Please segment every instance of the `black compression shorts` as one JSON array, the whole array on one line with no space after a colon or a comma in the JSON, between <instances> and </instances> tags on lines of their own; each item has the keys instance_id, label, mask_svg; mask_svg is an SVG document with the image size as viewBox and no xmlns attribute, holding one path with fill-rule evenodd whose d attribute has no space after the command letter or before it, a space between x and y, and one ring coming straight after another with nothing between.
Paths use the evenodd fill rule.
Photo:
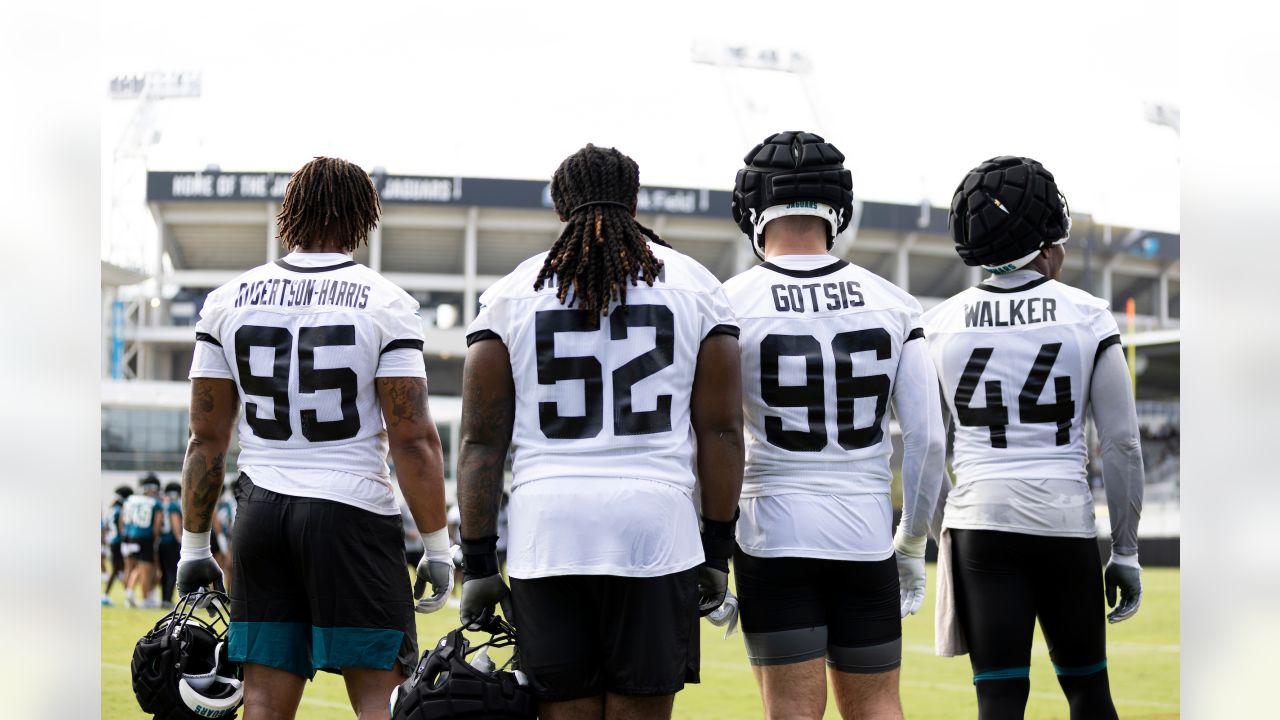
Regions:
<instances>
[{"instance_id":1,"label":"black compression shorts","mask_svg":"<svg viewBox=\"0 0 1280 720\"><path fill-rule=\"evenodd\" d=\"M738 549L733 562L743 629L747 641L749 660L755 665L789 664L826 656L828 665L838 670L853 673L879 673L899 667L901 659L901 629L899 585L895 558L891 557L881 561L845 561L796 557L758 558Z\"/></svg>"},{"instance_id":2,"label":"black compression shorts","mask_svg":"<svg viewBox=\"0 0 1280 720\"><path fill-rule=\"evenodd\" d=\"M1083 676L1106 669L1102 567L1095 538L1050 537L997 531L952 529L952 561L957 613L968 645L975 681L1028 678L1034 626L1038 618L1058 676Z\"/></svg>"}]
</instances>

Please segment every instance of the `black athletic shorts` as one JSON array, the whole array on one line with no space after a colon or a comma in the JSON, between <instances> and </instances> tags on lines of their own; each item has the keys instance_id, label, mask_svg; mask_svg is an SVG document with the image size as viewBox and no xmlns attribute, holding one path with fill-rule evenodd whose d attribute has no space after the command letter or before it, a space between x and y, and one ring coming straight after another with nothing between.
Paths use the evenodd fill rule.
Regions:
<instances>
[{"instance_id":1,"label":"black athletic shorts","mask_svg":"<svg viewBox=\"0 0 1280 720\"><path fill-rule=\"evenodd\" d=\"M957 615L967 641L975 682L991 680L1028 678L1034 627L1039 620L1056 673L1061 676L1084 676L1106 669L1103 577L1097 542L1092 538L1049 537L998 531L951 529L952 562Z\"/></svg>"},{"instance_id":2,"label":"black athletic shorts","mask_svg":"<svg viewBox=\"0 0 1280 720\"><path fill-rule=\"evenodd\" d=\"M112 566L112 574L123 572L124 562L124 558L121 547L122 541L118 540L109 544Z\"/></svg>"},{"instance_id":3,"label":"black athletic shorts","mask_svg":"<svg viewBox=\"0 0 1280 720\"><path fill-rule=\"evenodd\" d=\"M134 540L126 539L121 546L124 557L131 558L136 561L141 562L151 563L155 562L155 542L154 538L146 538Z\"/></svg>"},{"instance_id":4,"label":"black athletic shorts","mask_svg":"<svg viewBox=\"0 0 1280 720\"><path fill-rule=\"evenodd\" d=\"M416 666L417 648L412 592L404 555L403 530L400 515L383 516L335 501L279 494L254 485L243 473L235 487L237 506L236 542L232 546L231 619L229 653L231 660L278 668L309 679L319 670L338 672L347 667L393 669L398 661L406 674Z\"/></svg>"},{"instance_id":5,"label":"black athletic shorts","mask_svg":"<svg viewBox=\"0 0 1280 720\"><path fill-rule=\"evenodd\" d=\"M828 665L840 671L854 673L880 673L901 666L901 629L899 584L895 558L891 557L881 561L848 561L795 557L759 558L737 549L734 559L734 571L742 625L750 662L754 665L779 665L806 661L826 655Z\"/></svg>"},{"instance_id":6,"label":"black athletic shorts","mask_svg":"<svg viewBox=\"0 0 1280 720\"><path fill-rule=\"evenodd\" d=\"M511 579L512 599L522 665L538 698L549 701L563 701L611 693L634 696L657 696L675 694L687 683L699 683L699 648L696 568L662 576L637 578L599 575L556 576L536 579Z\"/></svg>"}]
</instances>

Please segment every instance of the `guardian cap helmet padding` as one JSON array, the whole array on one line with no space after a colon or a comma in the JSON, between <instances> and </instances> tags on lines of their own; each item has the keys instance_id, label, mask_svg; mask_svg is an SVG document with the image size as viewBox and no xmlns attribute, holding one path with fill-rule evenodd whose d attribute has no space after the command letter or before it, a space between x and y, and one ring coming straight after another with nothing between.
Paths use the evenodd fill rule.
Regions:
<instances>
[{"instance_id":1,"label":"guardian cap helmet padding","mask_svg":"<svg viewBox=\"0 0 1280 720\"><path fill-rule=\"evenodd\" d=\"M816 215L825 218L830 225L828 249L832 246L835 236L846 229L851 219L853 198L851 173L843 167L844 156L836 147L815 134L799 131L788 131L772 135L749 152L744 159L746 167L738 171L732 196L732 212L734 220L755 246L763 247L763 228L769 220L786 215Z\"/></svg>"},{"instance_id":2,"label":"guardian cap helmet padding","mask_svg":"<svg viewBox=\"0 0 1280 720\"><path fill-rule=\"evenodd\" d=\"M390 700L391 720L427 720L473 718L495 720L531 720L537 716L537 701L524 678L504 667L476 667L467 658L485 647L502 647L516 644L515 631L502 617L494 616L484 629L492 634L489 641L477 646L471 646L460 628L449 633L432 649L424 653L410 678L393 690Z\"/></svg>"},{"instance_id":3,"label":"guardian cap helmet padding","mask_svg":"<svg viewBox=\"0 0 1280 720\"><path fill-rule=\"evenodd\" d=\"M214 591L196 591L182 598L176 608L162 619L136 644L131 664L132 686L140 708L158 720L193 720L209 718L233 719L243 700L240 664L230 662L227 655L228 601L226 594Z\"/></svg>"},{"instance_id":4,"label":"guardian cap helmet padding","mask_svg":"<svg viewBox=\"0 0 1280 720\"><path fill-rule=\"evenodd\" d=\"M957 252L966 265L981 266L996 274L1010 271L1030 261L1041 248L1066 241L1071 227L1069 208L1052 175L1038 162L1026 157L1000 156L986 161L969 172L957 188L952 200L948 224Z\"/></svg>"}]
</instances>

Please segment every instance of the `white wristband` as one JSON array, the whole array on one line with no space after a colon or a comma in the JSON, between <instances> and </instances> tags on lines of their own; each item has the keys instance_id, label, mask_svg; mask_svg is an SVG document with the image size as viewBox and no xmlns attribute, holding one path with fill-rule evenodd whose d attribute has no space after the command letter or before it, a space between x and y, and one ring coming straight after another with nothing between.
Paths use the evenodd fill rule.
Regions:
<instances>
[{"instance_id":1,"label":"white wristband","mask_svg":"<svg viewBox=\"0 0 1280 720\"><path fill-rule=\"evenodd\" d=\"M1126 555L1117 554L1113 552L1111 556L1111 562L1120 565L1136 568L1140 568L1140 566L1137 553Z\"/></svg>"},{"instance_id":2,"label":"white wristband","mask_svg":"<svg viewBox=\"0 0 1280 720\"><path fill-rule=\"evenodd\" d=\"M436 559L447 559L451 558L449 533L447 525L435 531L428 533L422 535L424 549L429 558Z\"/></svg>"},{"instance_id":3,"label":"white wristband","mask_svg":"<svg viewBox=\"0 0 1280 720\"><path fill-rule=\"evenodd\" d=\"M896 535L895 533L893 544L895 551L903 555L914 558L920 558L925 556L928 537L927 535L917 536L912 536L903 531L901 524Z\"/></svg>"},{"instance_id":4,"label":"white wristband","mask_svg":"<svg viewBox=\"0 0 1280 720\"><path fill-rule=\"evenodd\" d=\"M190 560L208 558L212 557L210 545L210 537L211 533L207 531L198 533L183 529L180 551L180 558Z\"/></svg>"}]
</instances>

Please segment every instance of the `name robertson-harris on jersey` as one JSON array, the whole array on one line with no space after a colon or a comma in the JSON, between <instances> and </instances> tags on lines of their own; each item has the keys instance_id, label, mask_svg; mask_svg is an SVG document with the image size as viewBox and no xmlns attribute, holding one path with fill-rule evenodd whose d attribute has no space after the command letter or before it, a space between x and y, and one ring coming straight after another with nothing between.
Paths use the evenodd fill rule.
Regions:
<instances>
[{"instance_id":1,"label":"name robertson-harris on jersey","mask_svg":"<svg viewBox=\"0 0 1280 720\"><path fill-rule=\"evenodd\" d=\"M283 307L290 307L314 305L325 305L363 309L367 306L371 287L365 284L329 279L305 279L296 281L286 278L271 278L253 282L240 284L234 307L262 305L277 305Z\"/></svg>"},{"instance_id":2,"label":"name robertson-harris on jersey","mask_svg":"<svg viewBox=\"0 0 1280 720\"><path fill-rule=\"evenodd\" d=\"M1052 298L1031 297L1018 299L985 300L972 304L964 304L965 327L1000 327L1047 322L1056 322L1056 300Z\"/></svg>"}]
</instances>

